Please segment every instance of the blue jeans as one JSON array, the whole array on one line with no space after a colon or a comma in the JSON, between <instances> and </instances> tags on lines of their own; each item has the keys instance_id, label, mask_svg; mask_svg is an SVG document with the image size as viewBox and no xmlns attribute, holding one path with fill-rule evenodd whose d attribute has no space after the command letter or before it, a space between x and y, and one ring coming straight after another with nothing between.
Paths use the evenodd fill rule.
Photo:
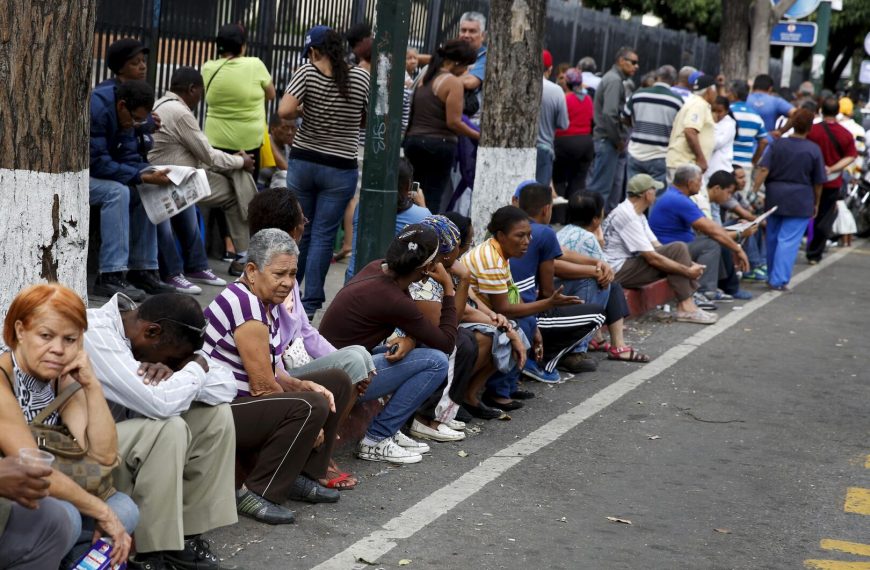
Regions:
<instances>
[{"instance_id":1,"label":"blue jeans","mask_svg":"<svg viewBox=\"0 0 870 570\"><path fill-rule=\"evenodd\" d=\"M303 305L307 314L311 315L320 308L325 300L324 284L332 258L335 240L345 209L355 192L358 174L358 169L339 169L291 157L288 164L287 187L295 193L305 216L310 222L306 225L300 244L300 254L297 281L304 282Z\"/></svg>"},{"instance_id":2,"label":"blue jeans","mask_svg":"<svg viewBox=\"0 0 870 570\"><path fill-rule=\"evenodd\" d=\"M72 531L73 543L69 545L69 551L61 567L65 568L75 563L87 553L92 543L96 524L94 518L83 516L70 502L60 501L67 512L70 527ZM139 511L137 506L130 497L117 491L106 502L129 534L133 534L139 519Z\"/></svg>"},{"instance_id":3,"label":"blue jeans","mask_svg":"<svg viewBox=\"0 0 870 570\"><path fill-rule=\"evenodd\" d=\"M401 361L389 363L384 352L374 353L373 358L377 373L373 376L370 386L359 401L375 400L386 395L392 395L385 408L374 418L365 435L376 441L380 441L396 434L402 426L440 385L445 381L448 369L448 356L440 351L428 348L416 348L408 353Z\"/></svg>"},{"instance_id":4,"label":"blue jeans","mask_svg":"<svg viewBox=\"0 0 870 570\"><path fill-rule=\"evenodd\" d=\"M538 143L537 146L536 173L535 178L538 183L546 185L550 184L552 180L555 156L555 152L552 146Z\"/></svg>"},{"instance_id":5,"label":"blue jeans","mask_svg":"<svg viewBox=\"0 0 870 570\"><path fill-rule=\"evenodd\" d=\"M622 200L621 191L624 180L624 170L620 172L621 153L606 139L594 139L595 157L591 174L591 181L587 186L587 190L596 192L602 195L606 205L605 209L609 212Z\"/></svg>"},{"instance_id":6,"label":"blue jeans","mask_svg":"<svg viewBox=\"0 0 870 570\"><path fill-rule=\"evenodd\" d=\"M515 367L514 370L507 373L497 372L488 379L486 383L486 391L500 398L510 398L510 395L517 390L521 370ZM531 344L534 338L534 334L537 327L537 319L533 316L528 316L515 319L516 324L525 334ZM534 358L530 353L529 358Z\"/></svg>"},{"instance_id":7,"label":"blue jeans","mask_svg":"<svg viewBox=\"0 0 870 570\"><path fill-rule=\"evenodd\" d=\"M788 284L791 278L794 264L797 258L801 241L812 218L785 216L774 215L767 217L767 248L768 282L771 286L779 287Z\"/></svg>"},{"instance_id":8,"label":"blue jeans","mask_svg":"<svg viewBox=\"0 0 870 570\"><path fill-rule=\"evenodd\" d=\"M157 231L160 272L162 277L171 277L187 272L197 272L209 269L208 261L198 221L196 207L191 206L167 220L157 226ZM176 235L180 246L180 251L176 244Z\"/></svg>"},{"instance_id":9,"label":"blue jeans","mask_svg":"<svg viewBox=\"0 0 870 570\"><path fill-rule=\"evenodd\" d=\"M627 154L627 178L629 179L638 174L647 174L663 184L667 185L666 179L667 171L665 158L653 159L645 161L638 160Z\"/></svg>"},{"instance_id":10,"label":"blue jeans","mask_svg":"<svg viewBox=\"0 0 870 570\"><path fill-rule=\"evenodd\" d=\"M99 273L121 272L128 269L141 270L158 269L156 229L147 216L136 189L116 181L89 178L89 205L100 206L100 223L101 245L99 257Z\"/></svg>"}]
</instances>

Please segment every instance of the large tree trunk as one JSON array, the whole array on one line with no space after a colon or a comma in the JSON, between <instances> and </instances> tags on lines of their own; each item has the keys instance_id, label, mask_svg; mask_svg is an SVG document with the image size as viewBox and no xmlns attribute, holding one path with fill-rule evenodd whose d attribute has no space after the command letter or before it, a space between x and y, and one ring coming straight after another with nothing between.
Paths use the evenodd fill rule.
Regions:
<instances>
[{"instance_id":1,"label":"large tree trunk","mask_svg":"<svg viewBox=\"0 0 870 570\"><path fill-rule=\"evenodd\" d=\"M776 7L772 7L769 0L756 0L752 8L751 37L749 59L749 78L751 79L760 74L769 74L770 40L773 25L781 19L786 12L797 0L780 0Z\"/></svg>"},{"instance_id":2,"label":"large tree trunk","mask_svg":"<svg viewBox=\"0 0 870 570\"><path fill-rule=\"evenodd\" d=\"M481 143L478 153L472 207L472 217L477 236L481 237L492 213L501 206L508 205L514 189L523 180L534 179L536 163L535 147L542 89L543 69L542 57L543 33L546 11L546 2L535 0L491 0L490 7L489 39L484 93Z\"/></svg>"},{"instance_id":3,"label":"large tree trunk","mask_svg":"<svg viewBox=\"0 0 870 570\"><path fill-rule=\"evenodd\" d=\"M722 25L720 39L721 71L729 80L736 79L745 79L749 77L747 62L747 49L749 45L749 16L751 0L722 0Z\"/></svg>"},{"instance_id":4,"label":"large tree trunk","mask_svg":"<svg viewBox=\"0 0 870 570\"><path fill-rule=\"evenodd\" d=\"M23 286L42 281L58 281L72 287L86 298L86 265L88 224L89 92L95 15L95 0L15 0L3 3L0 11L0 115L0 268L0 321L5 316L9 303Z\"/></svg>"}]
</instances>

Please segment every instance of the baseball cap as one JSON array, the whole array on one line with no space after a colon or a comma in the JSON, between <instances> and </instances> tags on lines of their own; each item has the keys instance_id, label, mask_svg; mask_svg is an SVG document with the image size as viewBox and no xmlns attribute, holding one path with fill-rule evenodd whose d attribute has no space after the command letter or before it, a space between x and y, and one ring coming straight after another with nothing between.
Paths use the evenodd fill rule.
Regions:
<instances>
[{"instance_id":1,"label":"baseball cap","mask_svg":"<svg viewBox=\"0 0 870 570\"><path fill-rule=\"evenodd\" d=\"M141 53L147 54L151 51L143 45L140 41L133 38L123 38L114 42L108 47L106 55L106 63L110 70L115 74L119 73L124 64L133 57Z\"/></svg>"},{"instance_id":2,"label":"baseball cap","mask_svg":"<svg viewBox=\"0 0 870 570\"><path fill-rule=\"evenodd\" d=\"M542 53L543 65L545 69L553 66L553 59L552 55L550 51L545 49Z\"/></svg>"},{"instance_id":3,"label":"baseball cap","mask_svg":"<svg viewBox=\"0 0 870 570\"><path fill-rule=\"evenodd\" d=\"M715 85L715 78L711 76L707 75L702 75L694 81L693 91L697 93L705 90L710 87Z\"/></svg>"},{"instance_id":4,"label":"baseball cap","mask_svg":"<svg viewBox=\"0 0 870 570\"><path fill-rule=\"evenodd\" d=\"M656 180L647 174L637 174L628 181L627 188L628 195L638 196L652 188L658 190L663 188L664 184Z\"/></svg>"},{"instance_id":5,"label":"baseball cap","mask_svg":"<svg viewBox=\"0 0 870 570\"><path fill-rule=\"evenodd\" d=\"M847 97L844 97L839 100L839 112L844 115L849 116L853 114L854 109L854 105L851 99Z\"/></svg>"},{"instance_id":6,"label":"baseball cap","mask_svg":"<svg viewBox=\"0 0 870 570\"><path fill-rule=\"evenodd\" d=\"M514 193L513 198L519 198L521 191L526 187L533 184L538 184L537 180L527 180L520 183L517 187Z\"/></svg>"},{"instance_id":7,"label":"baseball cap","mask_svg":"<svg viewBox=\"0 0 870 570\"><path fill-rule=\"evenodd\" d=\"M303 56L307 56L311 48L319 48L323 46L328 32L332 31L332 28L327 26L319 25L311 28L306 32L303 50Z\"/></svg>"}]
</instances>

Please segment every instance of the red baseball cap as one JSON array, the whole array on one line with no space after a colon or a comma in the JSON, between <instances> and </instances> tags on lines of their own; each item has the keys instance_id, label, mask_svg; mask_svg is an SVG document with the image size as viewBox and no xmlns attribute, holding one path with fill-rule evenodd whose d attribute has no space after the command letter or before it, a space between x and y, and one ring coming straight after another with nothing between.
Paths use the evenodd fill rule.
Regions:
<instances>
[{"instance_id":1,"label":"red baseball cap","mask_svg":"<svg viewBox=\"0 0 870 570\"><path fill-rule=\"evenodd\" d=\"M544 69L552 67L553 63L553 59L552 55L549 50L544 49L542 54Z\"/></svg>"}]
</instances>

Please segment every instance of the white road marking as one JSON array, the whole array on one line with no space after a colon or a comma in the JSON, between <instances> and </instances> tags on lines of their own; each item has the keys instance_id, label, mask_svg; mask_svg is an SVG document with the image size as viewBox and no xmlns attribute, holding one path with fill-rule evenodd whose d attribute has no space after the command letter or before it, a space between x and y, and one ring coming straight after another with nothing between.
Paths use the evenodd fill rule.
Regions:
<instances>
[{"instance_id":1,"label":"white road marking","mask_svg":"<svg viewBox=\"0 0 870 570\"><path fill-rule=\"evenodd\" d=\"M745 304L743 311L732 311L713 325L706 326L649 363L609 385L578 405L558 416L515 443L497 452L457 479L434 492L389 521L379 529L317 566L312 570L340 570L368 568L368 564L357 562L361 559L373 564L397 545L396 541L409 538L476 493L491 482L535 452L552 443L587 419L600 412L648 380L655 377L680 361L698 348L779 297L784 293L770 291ZM850 250L845 248L821 260L819 264L808 268L793 277L790 286L796 287L848 254Z\"/></svg>"}]
</instances>

